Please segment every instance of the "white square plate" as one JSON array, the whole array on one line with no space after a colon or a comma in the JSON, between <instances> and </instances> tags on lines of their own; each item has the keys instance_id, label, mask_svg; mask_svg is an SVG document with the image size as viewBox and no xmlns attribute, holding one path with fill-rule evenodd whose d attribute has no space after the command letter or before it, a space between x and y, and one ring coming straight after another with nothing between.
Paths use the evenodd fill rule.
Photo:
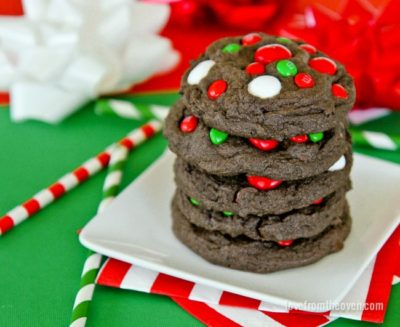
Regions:
<instances>
[{"instance_id":1,"label":"white square plate","mask_svg":"<svg viewBox=\"0 0 400 327\"><path fill-rule=\"evenodd\" d=\"M323 303L322 311L328 310L343 298L398 224L400 220L400 167L394 164L361 155L355 153L352 177L354 190L348 194L353 221L353 227L342 251L326 257L313 265L267 274L259 274L244 272L213 265L192 252L177 240L171 231L170 202L175 188L172 169L174 155L168 152L124 190L105 211L89 222L80 235L80 239L83 245L101 254L167 274L279 305L304 308L304 302Z\"/></svg>"}]
</instances>

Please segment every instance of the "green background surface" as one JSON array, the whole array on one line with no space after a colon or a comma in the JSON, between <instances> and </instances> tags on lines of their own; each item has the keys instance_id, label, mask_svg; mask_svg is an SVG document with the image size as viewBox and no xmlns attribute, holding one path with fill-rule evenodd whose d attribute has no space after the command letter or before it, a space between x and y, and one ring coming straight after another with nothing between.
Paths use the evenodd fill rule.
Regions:
<instances>
[{"instance_id":1,"label":"green background surface","mask_svg":"<svg viewBox=\"0 0 400 327\"><path fill-rule=\"evenodd\" d=\"M103 171L32 218L0 238L0 326L68 326L75 294L78 290L82 266L88 251L79 244L77 230L83 227L94 215L101 198L101 190L105 175ZM0 215L31 197L34 193L50 185L60 177L126 134L139 123L108 116L100 117L93 114L93 104L88 104L85 108L59 125L53 126L38 122L10 123L8 109L0 109L0 139L1 149L0 172ZM201 326L199 322L166 297L97 286L89 314L88 326ZM161 154L166 145L165 139L158 135L132 153L125 171L123 187L128 184ZM384 326L400 326L400 283L393 288ZM178 96L174 94L129 97L134 101L144 103L171 104ZM367 149L356 149L363 153L400 163L400 153ZM398 114L396 123L392 118L382 118L382 126L397 133L400 119ZM329 326L369 326L374 324L338 319ZM368 127L376 130L376 124Z\"/></svg>"}]
</instances>

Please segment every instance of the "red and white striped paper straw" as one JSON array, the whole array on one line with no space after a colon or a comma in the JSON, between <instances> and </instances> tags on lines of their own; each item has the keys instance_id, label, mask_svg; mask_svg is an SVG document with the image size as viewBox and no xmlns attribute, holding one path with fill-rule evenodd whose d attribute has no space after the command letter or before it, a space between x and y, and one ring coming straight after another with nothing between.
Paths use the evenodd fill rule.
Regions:
<instances>
[{"instance_id":1,"label":"red and white striped paper straw","mask_svg":"<svg viewBox=\"0 0 400 327\"><path fill-rule=\"evenodd\" d=\"M21 205L19 205L0 218L0 236L9 231L19 224L31 217L47 206L55 201L66 193L82 183L92 176L96 174L109 165L110 155L114 147L119 144L131 150L145 141L161 130L162 126L162 121L153 120L132 131L118 142L113 144L97 155L93 157L71 172L67 174L50 186L42 190Z\"/></svg>"}]
</instances>

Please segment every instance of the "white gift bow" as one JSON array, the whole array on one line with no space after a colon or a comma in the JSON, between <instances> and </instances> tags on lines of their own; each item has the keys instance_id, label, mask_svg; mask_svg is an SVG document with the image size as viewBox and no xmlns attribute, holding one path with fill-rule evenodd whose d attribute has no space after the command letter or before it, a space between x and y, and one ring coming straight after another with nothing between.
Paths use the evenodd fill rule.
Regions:
<instances>
[{"instance_id":1,"label":"white gift bow","mask_svg":"<svg viewBox=\"0 0 400 327\"><path fill-rule=\"evenodd\" d=\"M176 65L180 57L172 47L170 40L157 34L167 22L169 15L169 6L157 3L145 3L132 0L25 0L23 3L25 15L20 17L0 17L0 90L9 91L11 96L11 117L16 121L35 119L53 123L60 121L75 111L87 101L101 95L125 89L135 83L141 82L153 75L170 69Z\"/></svg>"}]
</instances>

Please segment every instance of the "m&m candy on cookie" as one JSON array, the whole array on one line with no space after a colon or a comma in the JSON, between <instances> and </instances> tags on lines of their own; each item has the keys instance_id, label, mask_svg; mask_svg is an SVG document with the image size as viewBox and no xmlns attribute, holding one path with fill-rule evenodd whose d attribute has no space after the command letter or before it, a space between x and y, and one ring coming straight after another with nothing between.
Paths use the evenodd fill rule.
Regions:
<instances>
[{"instance_id":1,"label":"m&m candy on cookie","mask_svg":"<svg viewBox=\"0 0 400 327\"><path fill-rule=\"evenodd\" d=\"M294 81L296 85L300 88L310 88L314 87L315 83L314 79L313 78L310 74L306 73L299 73L294 77Z\"/></svg>"},{"instance_id":2,"label":"m&m candy on cookie","mask_svg":"<svg viewBox=\"0 0 400 327\"><path fill-rule=\"evenodd\" d=\"M195 116L191 115L183 118L180 124L180 130L184 133L190 133L194 131L197 127L198 123L198 118Z\"/></svg>"},{"instance_id":3,"label":"m&m candy on cookie","mask_svg":"<svg viewBox=\"0 0 400 327\"><path fill-rule=\"evenodd\" d=\"M208 95L209 99L214 100L218 99L226 90L228 86L227 82L224 80L220 79L213 82L212 82L208 88Z\"/></svg>"},{"instance_id":4,"label":"m&m candy on cookie","mask_svg":"<svg viewBox=\"0 0 400 327\"><path fill-rule=\"evenodd\" d=\"M254 138L249 138L249 142L255 147L263 151L269 151L275 149L279 144L280 143L276 140L266 140Z\"/></svg>"},{"instance_id":5,"label":"m&m candy on cookie","mask_svg":"<svg viewBox=\"0 0 400 327\"><path fill-rule=\"evenodd\" d=\"M271 190L278 187L282 182L281 180L275 180L267 177L257 176L247 176L247 180L249 184L259 190L263 191L267 190Z\"/></svg>"},{"instance_id":6,"label":"m&m candy on cookie","mask_svg":"<svg viewBox=\"0 0 400 327\"><path fill-rule=\"evenodd\" d=\"M275 61L279 60L288 59L292 57L292 54L290 50L286 47L280 44L268 44L270 45L265 45L261 47L256 50L254 56L254 60L263 64L268 64Z\"/></svg>"},{"instance_id":7,"label":"m&m candy on cookie","mask_svg":"<svg viewBox=\"0 0 400 327\"><path fill-rule=\"evenodd\" d=\"M343 99L348 99L348 93L345 88L341 85L337 83L336 83L332 85L332 93L335 97Z\"/></svg>"},{"instance_id":8,"label":"m&m candy on cookie","mask_svg":"<svg viewBox=\"0 0 400 327\"><path fill-rule=\"evenodd\" d=\"M258 62L253 62L248 65L247 66L245 70L247 70L245 71L251 75L260 75L264 73L265 73L265 66L262 64Z\"/></svg>"},{"instance_id":9,"label":"m&m candy on cookie","mask_svg":"<svg viewBox=\"0 0 400 327\"><path fill-rule=\"evenodd\" d=\"M318 72L330 75L334 75L336 73L337 69L336 63L331 59L330 58L322 57L314 57L316 58L312 58L309 62L309 66Z\"/></svg>"},{"instance_id":10,"label":"m&m candy on cookie","mask_svg":"<svg viewBox=\"0 0 400 327\"><path fill-rule=\"evenodd\" d=\"M243 36L243 37L241 40L242 45L244 46L248 46L253 45L257 43L262 40L262 37L257 33L250 33L248 34Z\"/></svg>"}]
</instances>

